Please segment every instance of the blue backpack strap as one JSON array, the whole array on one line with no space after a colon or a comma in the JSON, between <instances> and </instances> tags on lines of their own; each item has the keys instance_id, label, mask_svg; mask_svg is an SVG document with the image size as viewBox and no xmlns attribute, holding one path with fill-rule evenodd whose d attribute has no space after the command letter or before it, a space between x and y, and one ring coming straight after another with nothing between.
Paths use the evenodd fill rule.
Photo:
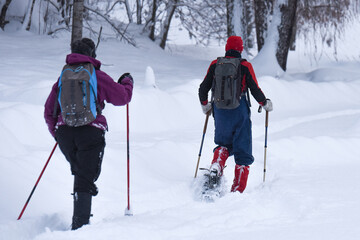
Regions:
<instances>
[{"instance_id":1,"label":"blue backpack strap","mask_svg":"<svg viewBox=\"0 0 360 240\"><path fill-rule=\"evenodd\" d=\"M60 92L61 82L62 76L65 70L67 70L64 68L68 65L65 65L63 69L59 78L58 89L57 88L56 99L54 105L53 118L57 118L57 114L58 116L57 112L59 101L58 103L59 99Z\"/></svg>"}]
</instances>

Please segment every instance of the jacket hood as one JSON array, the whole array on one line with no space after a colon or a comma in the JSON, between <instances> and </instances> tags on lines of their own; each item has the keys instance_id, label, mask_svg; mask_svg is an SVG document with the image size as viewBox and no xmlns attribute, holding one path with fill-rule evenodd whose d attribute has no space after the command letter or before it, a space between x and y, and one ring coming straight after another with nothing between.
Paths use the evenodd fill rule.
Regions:
<instances>
[{"instance_id":1,"label":"jacket hood","mask_svg":"<svg viewBox=\"0 0 360 240\"><path fill-rule=\"evenodd\" d=\"M101 63L101 62L96 59L89 56L84 55L76 53L72 53L68 55L67 55L66 59L66 63L70 65L84 63L89 62L93 64L95 68L96 69L100 69Z\"/></svg>"}]
</instances>

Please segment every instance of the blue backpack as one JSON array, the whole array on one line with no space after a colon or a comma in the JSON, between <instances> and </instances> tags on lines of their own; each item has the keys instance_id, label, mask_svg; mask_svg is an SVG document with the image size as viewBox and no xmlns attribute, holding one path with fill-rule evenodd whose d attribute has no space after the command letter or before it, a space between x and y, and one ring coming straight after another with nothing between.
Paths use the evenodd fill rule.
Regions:
<instances>
[{"instance_id":1,"label":"blue backpack","mask_svg":"<svg viewBox=\"0 0 360 240\"><path fill-rule=\"evenodd\" d=\"M58 104L60 105L61 113L63 119L66 125L73 127L85 126L95 120L100 108L99 107L97 101L97 80L94 66L90 63L81 63L83 64L69 65L64 66L58 82L58 95L55 108L56 109Z\"/></svg>"}]
</instances>

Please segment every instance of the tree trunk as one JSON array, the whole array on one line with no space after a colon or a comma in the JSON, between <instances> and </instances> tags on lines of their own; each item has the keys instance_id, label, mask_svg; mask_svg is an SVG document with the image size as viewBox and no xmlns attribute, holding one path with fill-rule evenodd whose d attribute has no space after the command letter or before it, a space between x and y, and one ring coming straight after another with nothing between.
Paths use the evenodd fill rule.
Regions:
<instances>
[{"instance_id":1,"label":"tree trunk","mask_svg":"<svg viewBox=\"0 0 360 240\"><path fill-rule=\"evenodd\" d=\"M137 6L137 15L136 13L137 17L137 24L140 25L142 24L141 14L142 12L142 7L141 0L137 0L136 2ZM152 1L155 2L155 1L156 0Z\"/></svg>"},{"instance_id":2,"label":"tree trunk","mask_svg":"<svg viewBox=\"0 0 360 240\"><path fill-rule=\"evenodd\" d=\"M153 41L155 41L155 32L156 16L157 4L157 0L153 0L151 17L150 20L150 31L149 38Z\"/></svg>"},{"instance_id":3,"label":"tree trunk","mask_svg":"<svg viewBox=\"0 0 360 240\"><path fill-rule=\"evenodd\" d=\"M70 24L70 0L57 0L58 4L60 4L60 10L62 18L63 18L66 25L67 26L71 25Z\"/></svg>"},{"instance_id":4,"label":"tree trunk","mask_svg":"<svg viewBox=\"0 0 360 240\"><path fill-rule=\"evenodd\" d=\"M160 47L163 49L165 49L165 47L169 30L170 29L170 25L172 18L177 6L178 0L171 0L168 8L167 15L165 20L163 29L162 30L160 35L161 37Z\"/></svg>"},{"instance_id":5,"label":"tree trunk","mask_svg":"<svg viewBox=\"0 0 360 240\"><path fill-rule=\"evenodd\" d=\"M276 55L277 60L281 68L285 71L286 71L287 58L289 49L290 47L291 38L296 18L296 14L297 4L298 0L288 0L288 4L281 4L279 5L281 14L281 22L279 26L278 27L279 37Z\"/></svg>"},{"instance_id":6,"label":"tree trunk","mask_svg":"<svg viewBox=\"0 0 360 240\"><path fill-rule=\"evenodd\" d=\"M255 13L255 22L256 34L258 50L259 51L261 50L265 42L265 39L268 28L268 17L272 11L273 1L274 0L256 0L254 1Z\"/></svg>"},{"instance_id":7,"label":"tree trunk","mask_svg":"<svg viewBox=\"0 0 360 240\"><path fill-rule=\"evenodd\" d=\"M240 9L240 20L239 20L241 24L241 35L239 35L243 38L244 44L244 49L247 50L253 48L254 42L254 38L253 40L252 32L254 23L254 14L252 6L252 2L249 0L241 0L241 5L242 9Z\"/></svg>"},{"instance_id":8,"label":"tree trunk","mask_svg":"<svg viewBox=\"0 0 360 240\"><path fill-rule=\"evenodd\" d=\"M32 15L35 2L35 0L33 0L31 6L30 13L28 19L29 19L26 29L28 32L30 30L31 26Z\"/></svg>"},{"instance_id":9,"label":"tree trunk","mask_svg":"<svg viewBox=\"0 0 360 240\"><path fill-rule=\"evenodd\" d=\"M72 30L71 43L75 42L74 41L82 39L83 18L84 6L84 0L74 0L73 7L73 17Z\"/></svg>"},{"instance_id":10,"label":"tree trunk","mask_svg":"<svg viewBox=\"0 0 360 240\"><path fill-rule=\"evenodd\" d=\"M292 33L290 41L290 45L289 50L291 51L295 51L296 49L296 42L297 26L297 15L295 16L296 20L294 21L293 30L292 28Z\"/></svg>"},{"instance_id":11,"label":"tree trunk","mask_svg":"<svg viewBox=\"0 0 360 240\"><path fill-rule=\"evenodd\" d=\"M237 34L235 34L233 19L234 17L234 0L226 0L226 4L227 14L226 13L227 19L227 36L229 37Z\"/></svg>"},{"instance_id":12,"label":"tree trunk","mask_svg":"<svg viewBox=\"0 0 360 240\"><path fill-rule=\"evenodd\" d=\"M253 47L253 42L252 34L253 26L253 17L252 2L249 0L226 0L227 10L227 31L228 37L232 35L241 36L243 40L244 44L244 49L247 50Z\"/></svg>"},{"instance_id":13,"label":"tree trunk","mask_svg":"<svg viewBox=\"0 0 360 240\"><path fill-rule=\"evenodd\" d=\"M3 28L3 31L5 26L8 22L5 19L7 10L12 0L6 0L6 1L1 10L0 17L0 26L2 30Z\"/></svg>"},{"instance_id":14,"label":"tree trunk","mask_svg":"<svg viewBox=\"0 0 360 240\"><path fill-rule=\"evenodd\" d=\"M125 0L126 11L128 16L129 22L130 23L132 23L133 22L132 17L131 11L130 8L129 1L127 0Z\"/></svg>"}]
</instances>

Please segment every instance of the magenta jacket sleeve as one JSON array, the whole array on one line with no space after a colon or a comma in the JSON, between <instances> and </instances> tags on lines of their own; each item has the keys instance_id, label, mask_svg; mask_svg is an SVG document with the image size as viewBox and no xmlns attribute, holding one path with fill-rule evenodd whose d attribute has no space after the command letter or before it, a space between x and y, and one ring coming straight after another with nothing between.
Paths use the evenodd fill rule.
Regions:
<instances>
[{"instance_id":1,"label":"magenta jacket sleeve","mask_svg":"<svg viewBox=\"0 0 360 240\"><path fill-rule=\"evenodd\" d=\"M57 93L58 86L58 82L56 82L53 86L51 91L49 95L45 104L45 105L44 115L45 121L52 136L55 137L55 126L57 122L57 117L54 118L53 115L55 104ZM59 112L59 105L57 111Z\"/></svg>"},{"instance_id":2,"label":"magenta jacket sleeve","mask_svg":"<svg viewBox=\"0 0 360 240\"><path fill-rule=\"evenodd\" d=\"M109 76L104 72L100 70L96 70L97 79L98 87L98 99L101 104L105 101L112 104L116 106L126 105L127 104L131 101L133 88L133 84L130 78L127 77L122 80L122 84L120 84L116 82Z\"/></svg>"}]
</instances>

